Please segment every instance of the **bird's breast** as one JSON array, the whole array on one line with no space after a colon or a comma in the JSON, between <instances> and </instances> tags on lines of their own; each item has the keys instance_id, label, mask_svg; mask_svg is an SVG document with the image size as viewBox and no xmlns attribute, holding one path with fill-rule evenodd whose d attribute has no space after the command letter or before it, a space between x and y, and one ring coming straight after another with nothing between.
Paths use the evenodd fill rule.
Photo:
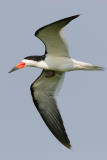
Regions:
<instances>
[{"instance_id":1,"label":"bird's breast","mask_svg":"<svg viewBox=\"0 0 107 160\"><path fill-rule=\"evenodd\" d=\"M47 57L45 60L45 62L48 67L48 69L58 71L64 72L72 70L73 66L72 59L71 58L63 57Z\"/></svg>"}]
</instances>

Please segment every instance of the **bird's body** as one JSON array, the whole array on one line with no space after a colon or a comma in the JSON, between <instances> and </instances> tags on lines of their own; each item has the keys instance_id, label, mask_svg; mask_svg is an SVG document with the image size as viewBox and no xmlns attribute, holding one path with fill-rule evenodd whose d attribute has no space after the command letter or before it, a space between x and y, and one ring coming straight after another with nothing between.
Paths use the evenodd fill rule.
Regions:
<instances>
[{"instance_id":1,"label":"bird's body","mask_svg":"<svg viewBox=\"0 0 107 160\"><path fill-rule=\"evenodd\" d=\"M28 62L30 66L31 65L32 67L36 67L35 66L39 68L41 68L47 70L51 70L65 72L73 70L73 62L71 58L65 57L55 57L49 56L51 57L46 57L45 60L41 60L37 62L38 61L32 61L32 60L30 61L25 59L25 60L22 61L26 63Z\"/></svg>"},{"instance_id":2,"label":"bird's body","mask_svg":"<svg viewBox=\"0 0 107 160\"><path fill-rule=\"evenodd\" d=\"M78 17L80 15L74 15L76 16L69 17L50 24L41 28L35 32L35 36L36 36L44 43L45 47L45 54L42 56L30 56L26 57L17 65L9 72L22 68L26 66L30 67L34 67L43 69L43 70L40 76L32 83L31 88L31 93L33 100L34 103L36 107L43 119L47 126L56 138L64 145L69 148L71 148L70 142L66 133L61 116L57 107L56 101L55 98L56 92L58 92L60 88L64 78L65 72L77 70L102 70L103 68L98 66L78 61L70 57L67 46L62 37L60 33L63 27L69 23L72 20Z\"/></svg>"},{"instance_id":3,"label":"bird's body","mask_svg":"<svg viewBox=\"0 0 107 160\"><path fill-rule=\"evenodd\" d=\"M97 66L83 62L78 61L72 58L66 57L58 57L48 56L44 59L43 60L41 55L41 59L38 61L34 61L33 59L33 61L30 59L31 60L25 59L21 61L27 64L26 65L29 67L35 67L47 70L50 70L62 72L67 72L77 70L102 70L102 67ZM38 57L36 56L35 56L36 58L35 59ZM34 60L34 57L33 58Z\"/></svg>"}]
</instances>

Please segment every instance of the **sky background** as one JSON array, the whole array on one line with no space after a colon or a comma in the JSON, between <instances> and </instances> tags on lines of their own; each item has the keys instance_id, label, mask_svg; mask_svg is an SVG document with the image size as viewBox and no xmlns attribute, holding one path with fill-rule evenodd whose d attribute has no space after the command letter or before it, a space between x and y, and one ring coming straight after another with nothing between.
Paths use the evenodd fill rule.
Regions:
<instances>
[{"instance_id":1,"label":"sky background","mask_svg":"<svg viewBox=\"0 0 107 160\"><path fill-rule=\"evenodd\" d=\"M106 70L102 72L82 71L71 72L67 73L62 89L58 98L58 106L64 121L64 124L73 148L70 151L57 141L45 125L34 105L30 93L30 84L37 78L41 71L40 69L28 68L9 74L8 71L25 57L31 55L40 55L44 54L44 46L41 41L34 36L34 32L39 28L45 25L60 19L77 14L81 14L81 16L73 21L65 28L63 32L69 48L70 55L77 60L88 62L94 64L103 66L107 69L107 0L31 0L1 0L0 3L0 83L0 136L0 159L5 160L9 159L14 160L32 159L42 160L40 159L53 160L57 159L66 160L76 160L80 159L85 160L102 160L100 159L107 160L107 72Z\"/></svg>"}]
</instances>

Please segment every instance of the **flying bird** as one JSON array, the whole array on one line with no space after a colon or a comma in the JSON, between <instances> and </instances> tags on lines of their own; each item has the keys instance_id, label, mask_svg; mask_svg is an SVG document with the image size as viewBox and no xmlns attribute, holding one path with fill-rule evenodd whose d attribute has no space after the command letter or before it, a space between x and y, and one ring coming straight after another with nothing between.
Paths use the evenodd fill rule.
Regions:
<instances>
[{"instance_id":1,"label":"flying bird","mask_svg":"<svg viewBox=\"0 0 107 160\"><path fill-rule=\"evenodd\" d=\"M64 145L68 148L70 149L71 147L70 141L65 130L62 118L60 113L57 107L57 105L55 97L56 93L58 93L59 90L63 81L65 74L65 72L77 70L92 70L90 71L99 70L103 70L103 68L98 66L78 61L70 57L67 46L62 37L61 32L64 27L71 21L76 18L80 16L79 15L75 15L70 17L69 17L55 22L47 25L39 29L35 32L35 36L37 37L44 43L45 47L45 54L41 56L30 56L26 57L12 69L9 73L10 73L16 70L26 67L34 67L41 68L42 72L40 76L33 82L30 88L33 101L36 107L47 126L55 137Z\"/></svg>"}]
</instances>

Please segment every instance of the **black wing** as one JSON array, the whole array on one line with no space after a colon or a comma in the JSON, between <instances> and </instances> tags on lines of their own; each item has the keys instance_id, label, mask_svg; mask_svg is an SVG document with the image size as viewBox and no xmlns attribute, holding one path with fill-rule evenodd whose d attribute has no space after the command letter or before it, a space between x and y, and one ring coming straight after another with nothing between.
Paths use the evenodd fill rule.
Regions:
<instances>
[{"instance_id":1,"label":"black wing","mask_svg":"<svg viewBox=\"0 0 107 160\"><path fill-rule=\"evenodd\" d=\"M59 86L59 85L63 79L64 75L64 73L55 72L54 76L50 77L47 78L46 75L48 71L43 71L41 75L39 77L31 86L31 92L33 99L33 101L36 107L43 119L47 126L56 138L64 145L69 148L71 148L70 142L66 133L61 116L57 107L56 101L54 97L56 90Z\"/></svg>"},{"instance_id":2,"label":"black wing","mask_svg":"<svg viewBox=\"0 0 107 160\"><path fill-rule=\"evenodd\" d=\"M63 57L69 57L69 53L65 42L64 42L63 38L60 33L60 32L64 26L65 26L71 21L79 16L80 15L76 15L71 17L65 18L63 19L50 24L41 28L35 32L35 36L39 38L45 45L47 53L46 51L46 53L52 56Z\"/></svg>"}]
</instances>

